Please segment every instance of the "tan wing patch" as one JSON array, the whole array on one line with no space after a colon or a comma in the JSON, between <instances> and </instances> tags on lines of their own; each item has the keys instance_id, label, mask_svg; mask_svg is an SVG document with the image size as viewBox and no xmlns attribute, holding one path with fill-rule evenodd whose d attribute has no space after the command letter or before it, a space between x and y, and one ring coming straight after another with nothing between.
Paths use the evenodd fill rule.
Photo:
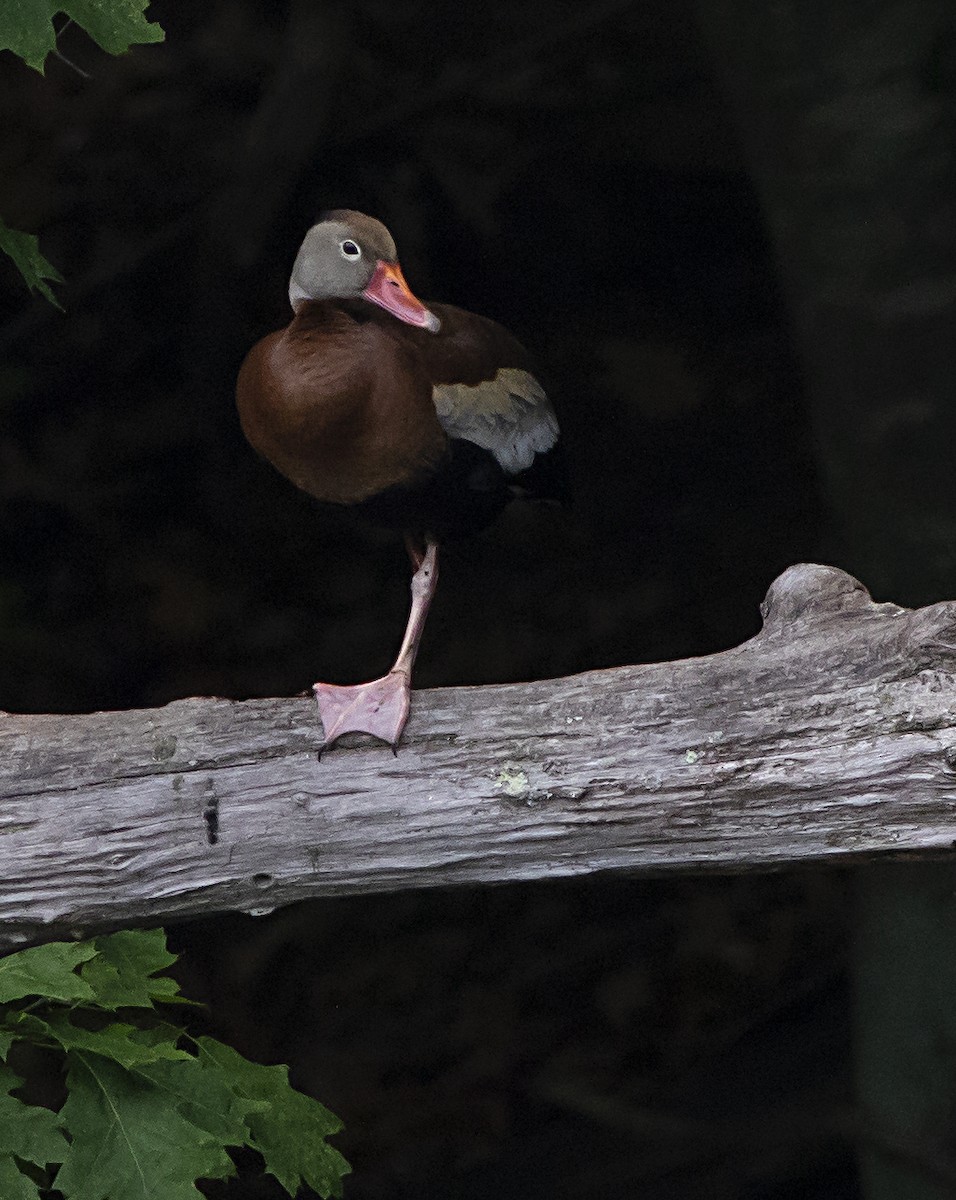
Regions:
<instances>
[{"instance_id":1,"label":"tan wing patch","mask_svg":"<svg viewBox=\"0 0 956 1200\"><path fill-rule=\"evenodd\" d=\"M503 469L514 474L531 467L535 454L550 450L557 441L559 430L554 411L542 387L529 372L515 368L503 368L498 371L494 379L474 385L454 384L436 384L433 389L434 402L440 423L449 437L467 440L491 452Z\"/></svg>"}]
</instances>

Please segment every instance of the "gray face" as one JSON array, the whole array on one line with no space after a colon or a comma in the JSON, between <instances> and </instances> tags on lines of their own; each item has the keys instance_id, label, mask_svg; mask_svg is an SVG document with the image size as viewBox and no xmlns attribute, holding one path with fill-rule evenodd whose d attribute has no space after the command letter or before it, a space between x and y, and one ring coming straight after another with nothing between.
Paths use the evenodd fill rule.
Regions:
<instances>
[{"instance_id":1,"label":"gray face","mask_svg":"<svg viewBox=\"0 0 956 1200\"><path fill-rule=\"evenodd\" d=\"M289 298L293 308L301 301L340 298L358 298L369 283L378 262L394 263L398 260L395 244L386 227L376 220L363 214L349 210L337 210L326 214L322 220L308 231L295 259L289 286Z\"/></svg>"}]
</instances>

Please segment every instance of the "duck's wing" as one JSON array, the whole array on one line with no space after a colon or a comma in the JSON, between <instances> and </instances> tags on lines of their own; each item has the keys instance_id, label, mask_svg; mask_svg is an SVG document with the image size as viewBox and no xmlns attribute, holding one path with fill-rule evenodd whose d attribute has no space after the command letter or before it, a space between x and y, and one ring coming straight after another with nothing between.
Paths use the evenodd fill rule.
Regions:
<instances>
[{"instance_id":1,"label":"duck's wing","mask_svg":"<svg viewBox=\"0 0 956 1200\"><path fill-rule=\"evenodd\" d=\"M489 452L508 474L517 474L530 468L537 455L551 450L558 440L559 428L554 411L543 389L533 375L522 369L506 367L498 369L492 379L474 384L434 384L433 396L439 421L449 438L466 440Z\"/></svg>"},{"instance_id":2,"label":"duck's wing","mask_svg":"<svg viewBox=\"0 0 956 1200\"><path fill-rule=\"evenodd\" d=\"M422 333L415 337L432 381L434 402L440 424L449 438L466 440L489 452L506 473L513 475L529 469L538 455L551 451L560 437L555 412L539 381L531 374L528 353L503 327L488 319L448 305L430 305L443 324L437 334Z\"/></svg>"}]
</instances>

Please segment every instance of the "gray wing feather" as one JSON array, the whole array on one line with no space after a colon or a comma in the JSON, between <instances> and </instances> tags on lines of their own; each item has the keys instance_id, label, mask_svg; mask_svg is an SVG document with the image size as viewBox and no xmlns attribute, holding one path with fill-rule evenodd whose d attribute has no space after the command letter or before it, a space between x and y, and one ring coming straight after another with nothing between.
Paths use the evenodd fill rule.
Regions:
<instances>
[{"instance_id":1,"label":"gray wing feather","mask_svg":"<svg viewBox=\"0 0 956 1200\"><path fill-rule=\"evenodd\" d=\"M559 429L554 411L542 387L529 372L515 368L503 368L498 371L494 379L474 385L440 384L434 386L433 395L439 422L449 437L467 440L490 452L506 472L516 474L530 467L536 454L550 450L558 440Z\"/></svg>"}]
</instances>

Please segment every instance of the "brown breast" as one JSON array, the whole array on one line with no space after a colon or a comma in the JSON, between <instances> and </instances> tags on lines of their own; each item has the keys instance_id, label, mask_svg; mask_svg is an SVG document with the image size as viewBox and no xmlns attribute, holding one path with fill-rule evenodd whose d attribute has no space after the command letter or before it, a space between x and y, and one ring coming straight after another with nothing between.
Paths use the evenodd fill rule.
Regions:
<instances>
[{"instance_id":1,"label":"brown breast","mask_svg":"<svg viewBox=\"0 0 956 1200\"><path fill-rule=\"evenodd\" d=\"M321 500L353 505L393 486L412 483L432 470L446 450L446 439L435 413L430 376L414 343L393 335L394 318L363 303L362 307L330 301L304 303L288 327L265 338L251 350L239 372L237 402L242 428L250 443L297 486Z\"/></svg>"}]
</instances>

